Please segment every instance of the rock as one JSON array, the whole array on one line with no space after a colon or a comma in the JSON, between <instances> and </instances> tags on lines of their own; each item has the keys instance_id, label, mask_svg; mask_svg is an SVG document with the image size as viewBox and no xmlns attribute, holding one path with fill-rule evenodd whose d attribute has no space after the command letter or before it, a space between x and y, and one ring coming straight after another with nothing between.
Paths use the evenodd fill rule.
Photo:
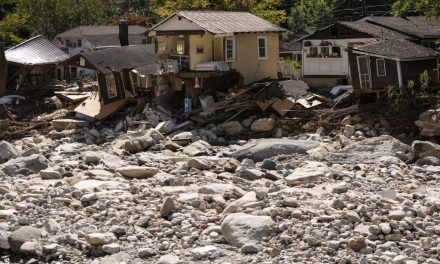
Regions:
<instances>
[{"instance_id":1,"label":"rock","mask_svg":"<svg viewBox=\"0 0 440 264\"><path fill-rule=\"evenodd\" d=\"M287 154L307 154L307 151L316 148L320 146L319 142L308 140L280 139L268 138L270 139L255 139L251 140L246 144L241 147L231 155L236 159L241 160L247 158L251 159L255 161L262 161L267 158L280 155Z\"/></svg>"},{"instance_id":2,"label":"rock","mask_svg":"<svg viewBox=\"0 0 440 264\"><path fill-rule=\"evenodd\" d=\"M49 170L41 170L39 174L41 178L41 179L45 180L62 179L62 175L57 171L48 169Z\"/></svg>"},{"instance_id":3,"label":"rock","mask_svg":"<svg viewBox=\"0 0 440 264\"><path fill-rule=\"evenodd\" d=\"M208 246L196 248L191 251L192 255L194 260L213 259L222 256L222 252L216 247L211 245L212 246Z\"/></svg>"},{"instance_id":4,"label":"rock","mask_svg":"<svg viewBox=\"0 0 440 264\"><path fill-rule=\"evenodd\" d=\"M180 260L178 256L172 254L168 254L159 258L159 260L155 263L160 264L179 264L180 262Z\"/></svg>"},{"instance_id":5,"label":"rock","mask_svg":"<svg viewBox=\"0 0 440 264\"><path fill-rule=\"evenodd\" d=\"M41 229L29 226L24 226L22 227L21 227L17 230L13 232L9 235L8 240L9 246L11 250L12 251L16 253L20 253L20 249L22 245L26 242L27 242L39 239L42 233Z\"/></svg>"},{"instance_id":6,"label":"rock","mask_svg":"<svg viewBox=\"0 0 440 264\"><path fill-rule=\"evenodd\" d=\"M56 220L52 219L48 219L44 224L44 228L49 234L53 234L57 232L61 227L59 223Z\"/></svg>"},{"instance_id":7,"label":"rock","mask_svg":"<svg viewBox=\"0 0 440 264\"><path fill-rule=\"evenodd\" d=\"M383 136L368 138L361 141L357 141L351 142L341 149L340 150L332 151L324 158L332 163L338 163L342 164L349 163L359 163L372 164L376 163L378 159L384 156L396 156L400 153L408 153L410 149L409 146L390 136Z\"/></svg>"},{"instance_id":8,"label":"rock","mask_svg":"<svg viewBox=\"0 0 440 264\"><path fill-rule=\"evenodd\" d=\"M88 152L85 154L84 161L88 164L98 164L100 162L101 158L100 154L95 152Z\"/></svg>"},{"instance_id":9,"label":"rock","mask_svg":"<svg viewBox=\"0 0 440 264\"><path fill-rule=\"evenodd\" d=\"M259 252L260 252L260 250L256 245L252 243L248 243L248 244L243 245L240 250L243 254L255 254Z\"/></svg>"},{"instance_id":10,"label":"rock","mask_svg":"<svg viewBox=\"0 0 440 264\"><path fill-rule=\"evenodd\" d=\"M156 168L143 166L128 166L116 169L116 172L119 172L122 176L132 178L148 178L152 177L158 173L160 171Z\"/></svg>"},{"instance_id":11,"label":"rock","mask_svg":"<svg viewBox=\"0 0 440 264\"><path fill-rule=\"evenodd\" d=\"M334 208L340 210L344 209L346 206L346 205L343 201L339 199L335 199L335 201L334 199L331 205Z\"/></svg>"},{"instance_id":12,"label":"rock","mask_svg":"<svg viewBox=\"0 0 440 264\"><path fill-rule=\"evenodd\" d=\"M403 219L406 215L404 211L400 210L393 210L395 211L390 211L388 217L393 220L399 221Z\"/></svg>"},{"instance_id":13,"label":"rock","mask_svg":"<svg viewBox=\"0 0 440 264\"><path fill-rule=\"evenodd\" d=\"M419 120L415 121L415 125L419 128L421 137L422 136L429 137L440 136L440 109L432 109L422 113L419 116Z\"/></svg>"},{"instance_id":14,"label":"rock","mask_svg":"<svg viewBox=\"0 0 440 264\"><path fill-rule=\"evenodd\" d=\"M88 126L88 122L86 121L71 119L57 119L51 121L51 124L54 129L59 132L64 130L77 129L81 128L86 127Z\"/></svg>"},{"instance_id":15,"label":"rock","mask_svg":"<svg viewBox=\"0 0 440 264\"><path fill-rule=\"evenodd\" d=\"M240 171L239 172L239 176L244 179L252 181L260 179L265 176L265 173L262 172L257 169L244 169Z\"/></svg>"},{"instance_id":16,"label":"rock","mask_svg":"<svg viewBox=\"0 0 440 264\"><path fill-rule=\"evenodd\" d=\"M223 221L221 225L221 230L224 237L227 242L231 245L235 247L241 247L246 244L251 243L256 243L260 242L263 238L268 236L272 231L274 223L269 216L257 216L248 214L240 213L235 213L227 216Z\"/></svg>"},{"instance_id":17,"label":"rock","mask_svg":"<svg viewBox=\"0 0 440 264\"><path fill-rule=\"evenodd\" d=\"M106 233L92 233L85 235L85 241L91 245L99 246L109 244L117 240L114 234L110 232Z\"/></svg>"},{"instance_id":18,"label":"rock","mask_svg":"<svg viewBox=\"0 0 440 264\"><path fill-rule=\"evenodd\" d=\"M326 164L319 162L309 162L308 164L303 167L297 168L293 171L294 172L285 178L287 185L291 186L295 186L300 184L309 183L317 180L321 177L325 176L326 174L330 172L328 167Z\"/></svg>"},{"instance_id":19,"label":"rock","mask_svg":"<svg viewBox=\"0 0 440 264\"><path fill-rule=\"evenodd\" d=\"M149 258L155 256L157 254L155 250L151 248L141 248L138 252L139 259L140 258Z\"/></svg>"},{"instance_id":20,"label":"rock","mask_svg":"<svg viewBox=\"0 0 440 264\"><path fill-rule=\"evenodd\" d=\"M26 175L35 174L39 173L40 171L48 168L48 161L43 155L35 154L27 157L22 157L11 159L7 162L2 165L4 173L13 176L20 174Z\"/></svg>"},{"instance_id":21,"label":"rock","mask_svg":"<svg viewBox=\"0 0 440 264\"><path fill-rule=\"evenodd\" d=\"M349 189L348 185L345 183L344 183L333 187L332 192L333 193L337 194L346 193Z\"/></svg>"},{"instance_id":22,"label":"rock","mask_svg":"<svg viewBox=\"0 0 440 264\"><path fill-rule=\"evenodd\" d=\"M21 245L20 249L20 253L31 256L41 256L43 251L43 247L42 246L39 242L35 241L27 241Z\"/></svg>"},{"instance_id":23,"label":"rock","mask_svg":"<svg viewBox=\"0 0 440 264\"><path fill-rule=\"evenodd\" d=\"M224 130L227 135L235 135L239 134L243 131L243 127L240 122L236 121L232 121L225 123L220 126L224 129Z\"/></svg>"},{"instance_id":24,"label":"rock","mask_svg":"<svg viewBox=\"0 0 440 264\"><path fill-rule=\"evenodd\" d=\"M440 145L427 141L417 141L419 140L412 142L412 149L416 158L436 157L439 158L440 156Z\"/></svg>"},{"instance_id":25,"label":"rock","mask_svg":"<svg viewBox=\"0 0 440 264\"><path fill-rule=\"evenodd\" d=\"M211 167L208 161L204 159L197 158L193 158L188 161L188 166L192 168L195 168L201 170L209 170Z\"/></svg>"},{"instance_id":26,"label":"rock","mask_svg":"<svg viewBox=\"0 0 440 264\"><path fill-rule=\"evenodd\" d=\"M435 166L440 166L440 158L432 157L424 157L426 158L422 158L418 160L417 159L416 165L421 167L426 165Z\"/></svg>"},{"instance_id":27,"label":"rock","mask_svg":"<svg viewBox=\"0 0 440 264\"><path fill-rule=\"evenodd\" d=\"M110 254L114 254L119 252L121 247L119 244L115 243L110 243L112 244L106 244L102 246L102 250L106 253Z\"/></svg>"},{"instance_id":28,"label":"rock","mask_svg":"<svg viewBox=\"0 0 440 264\"><path fill-rule=\"evenodd\" d=\"M223 214L228 214L237 212L240 208L242 210L244 209L255 205L258 201L256 194L254 191L252 191L247 193L243 196L230 204L223 210Z\"/></svg>"},{"instance_id":29,"label":"rock","mask_svg":"<svg viewBox=\"0 0 440 264\"><path fill-rule=\"evenodd\" d=\"M20 156L21 155L18 149L14 146L8 142L4 141L0 141L0 164L5 162L12 158L15 158Z\"/></svg>"},{"instance_id":30,"label":"rock","mask_svg":"<svg viewBox=\"0 0 440 264\"><path fill-rule=\"evenodd\" d=\"M205 155L207 155L211 153L211 149L210 151L211 146L210 144L202 140L199 140L185 147L182 152L187 155L191 157Z\"/></svg>"},{"instance_id":31,"label":"rock","mask_svg":"<svg viewBox=\"0 0 440 264\"><path fill-rule=\"evenodd\" d=\"M170 197L166 197L160 209L160 214L163 216L167 216L171 214L173 212L174 208L174 202L172 198Z\"/></svg>"},{"instance_id":32,"label":"rock","mask_svg":"<svg viewBox=\"0 0 440 264\"><path fill-rule=\"evenodd\" d=\"M277 122L276 121L275 119L271 118L261 118L263 119L258 119L254 121L251 125L251 131L259 133L260 132L268 132L272 131L275 127Z\"/></svg>"},{"instance_id":33,"label":"rock","mask_svg":"<svg viewBox=\"0 0 440 264\"><path fill-rule=\"evenodd\" d=\"M345 134L347 137L351 137L355 135L356 130L355 126L350 125L346 125L344 126Z\"/></svg>"},{"instance_id":34,"label":"rock","mask_svg":"<svg viewBox=\"0 0 440 264\"><path fill-rule=\"evenodd\" d=\"M262 169L271 170L276 170L277 166L277 163L269 159L265 159L264 161L263 159L263 162L261 166Z\"/></svg>"},{"instance_id":35,"label":"rock","mask_svg":"<svg viewBox=\"0 0 440 264\"><path fill-rule=\"evenodd\" d=\"M156 130L163 134L167 134L172 132L175 127L175 123L172 121L164 121L166 122L161 122L155 127L155 131Z\"/></svg>"},{"instance_id":36,"label":"rock","mask_svg":"<svg viewBox=\"0 0 440 264\"><path fill-rule=\"evenodd\" d=\"M185 131L187 132L182 132L173 136L172 139L172 141L174 141L181 145L185 145L193 141L195 137L195 135L191 132Z\"/></svg>"},{"instance_id":37,"label":"rock","mask_svg":"<svg viewBox=\"0 0 440 264\"><path fill-rule=\"evenodd\" d=\"M130 261L132 258L133 257L129 254L125 252L121 252L108 256L107 256L101 259L99 263L100 264L117 264L130 263Z\"/></svg>"},{"instance_id":38,"label":"rock","mask_svg":"<svg viewBox=\"0 0 440 264\"><path fill-rule=\"evenodd\" d=\"M353 237L348 240L348 247L353 250L355 251L359 251L365 248L366 248L367 245L364 238L363 237L355 236L357 237Z\"/></svg>"}]
</instances>

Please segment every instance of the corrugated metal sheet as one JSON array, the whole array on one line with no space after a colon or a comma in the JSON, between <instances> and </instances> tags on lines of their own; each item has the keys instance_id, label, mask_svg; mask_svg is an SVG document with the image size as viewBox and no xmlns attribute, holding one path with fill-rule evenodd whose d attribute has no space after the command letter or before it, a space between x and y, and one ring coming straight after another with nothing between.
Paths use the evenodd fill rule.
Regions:
<instances>
[{"instance_id":1,"label":"corrugated metal sheet","mask_svg":"<svg viewBox=\"0 0 440 264\"><path fill-rule=\"evenodd\" d=\"M112 35L119 36L119 26L80 26L59 34L55 37L85 37L89 36L108 35ZM141 35L147 31L147 28L136 25L129 25L129 35Z\"/></svg>"},{"instance_id":2,"label":"corrugated metal sheet","mask_svg":"<svg viewBox=\"0 0 440 264\"><path fill-rule=\"evenodd\" d=\"M205 29L207 31L213 34L227 34L253 32L281 32L286 30L250 13L244 12L209 11L181 11L174 14L183 17ZM171 16L157 25L151 29L153 30L157 26L163 23L172 16Z\"/></svg>"},{"instance_id":3,"label":"corrugated metal sheet","mask_svg":"<svg viewBox=\"0 0 440 264\"><path fill-rule=\"evenodd\" d=\"M69 57L66 53L61 50L56 46L49 40L40 35L21 43L16 46L9 49L5 51L5 55L8 62L10 62L25 65L33 65L56 64L62 62L68 59Z\"/></svg>"}]
</instances>

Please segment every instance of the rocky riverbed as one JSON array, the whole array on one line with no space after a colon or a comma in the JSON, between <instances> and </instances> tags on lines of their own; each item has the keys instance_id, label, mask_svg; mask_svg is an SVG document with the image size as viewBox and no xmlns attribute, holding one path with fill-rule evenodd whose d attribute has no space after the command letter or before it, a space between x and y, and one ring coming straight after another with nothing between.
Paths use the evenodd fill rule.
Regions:
<instances>
[{"instance_id":1,"label":"rocky riverbed","mask_svg":"<svg viewBox=\"0 0 440 264\"><path fill-rule=\"evenodd\" d=\"M186 132L168 138L153 129L143 132L121 135L110 142L99 145L81 143L75 135L64 132L43 137L37 134L11 143L0 141L0 262L45 263L232 263L439 263L440 243L440 146L430 142L416 141L411 145L407 145L390 136L371 137L338 135L331 137L315 134L301 135L290 138L224 142L221 146L209 143L209 136Z\"/></svg>"}]
</instances>

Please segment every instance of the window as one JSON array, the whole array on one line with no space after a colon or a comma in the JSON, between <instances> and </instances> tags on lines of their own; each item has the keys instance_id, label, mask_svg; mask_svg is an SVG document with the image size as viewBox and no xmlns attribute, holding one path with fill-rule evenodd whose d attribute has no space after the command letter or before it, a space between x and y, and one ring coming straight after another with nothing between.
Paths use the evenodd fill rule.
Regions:
<instances>
[{"instance_id":1,"label":"window","mask_svg":"<svg viewBox=\"0 0 440 264\"><path fill-rule=\"evenodd\" d=\"M236 57L235 43L235 39L233 37L229 37L225 39L225 57L226 61L235 61Z\"/></svg>"},{"instance_id":2,"label":"window","mask_svg":"<svg viewBox=\"0 0 440 264\"><path fill-rule=\"evenodd\" d=\"M180 55L184 55L185 51L185 41L183 40L178 40L176 46L176 53Z\"/></svg>"},{"instance_id":3,"label":"window","mask_svg":"<svg viewBox=\"0 0 440 264\"><path fill-rule=\"evenodd\" d=\"M265 36L259 36L258 38L257 36L258 46L258 59L267 59L267 40Z\"/></svg>"},{"instance_id":4,"label":"window","mask_svg":"<svg viewBox=\"0 0 440 264\"><path fill-rule=\"evenodd\" d=\"M386 76L386 72L385 61L384 59L376 59L377 76L381 77L382 76Z\"/></svg>"},{"instance_id":5,"label":"window","mask_svg":"<svg viewBox=\"0 0 440 264\"><path fill-rule=\"evenodd\" d=\"M197 45L196 48L196 54L204 54L204 45Z\"/></svg>"},{"instance_id":6,"label":"window","mask_svg":"<svg viewBox=\"0 0 440 264\"><path fill-rule=\"evenodd\" d=\"M77 44L78 47L82 47L82 40L80 39L78 39Z\"/></svg>"},{"instance_id":7,"label":"window","mask_svg":"<svg viewBox=\"0 0 440 264\"><path fill-rule=\"evenodd\" d=\"M142 43L143 45L147 44L147 39L145 38L142 39Z\"/></svg>"},{"instance_id":8,"label":"window","mask_svg":"<svg viewBox=\"0 0 440 264\"><path fill-rule=\"evenodd\" d=\"M332 56L335 57L341 57L341 48L339 47L332 47Z\"/></svg>"},{"instance_id":9,"label":"window","mask_svg":"<svg viewBox=\"0 0 440 264\"><path fill-rule=\"evenodd\" d=\"M117 91L115 79L114 74L110 74L106 76L107 92L109 100L110 99L116 97L117 97L118 93Z\"/></svg>"},{"instance_id":10,"label":"window","mask_svg":"<svg viewBox=\"0 0 440 264\"><path fill-rule=\"evenodd\" d=\"M158 53L162 53L166 52L166 43L161 41L159 41L158 44Z\"/></svg>"},{"instance_id":11,"label":"window","mask_svg":"<svg viewBox=\"0 0 440 264\"><path fill-rule=\"evenodd\" d=\"M309 57L317 57L318 55L318 47L310 47L309 50Z\"/></svg>"},{"instance_id":12,"label":"window","mask_svg":"<svg viewBox=\"0 0 440 264\"><path fill-rule=\"evenodd\" d=\"M327 57L331 54L329 54L330 48L328 47L320 47L321 51L321 56L323 57Z\"/></svg>"},{"instance_id":13,"label":"window","mask_svg":"<svg viewBox=\"0 0 440 264\"><path fill-rule=\"evenodd\" d=\"M71 43L70 40L66 40L66 47L70 47L71 46L70 43Z\"/></svg>"}]
</instances>

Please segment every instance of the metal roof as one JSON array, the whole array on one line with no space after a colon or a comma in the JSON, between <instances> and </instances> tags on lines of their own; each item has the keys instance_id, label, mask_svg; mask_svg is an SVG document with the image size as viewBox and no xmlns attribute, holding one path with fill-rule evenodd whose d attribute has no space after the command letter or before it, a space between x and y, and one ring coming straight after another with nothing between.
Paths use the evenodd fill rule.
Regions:
<instances>
[{"instance_id":1,"label":"metal roof","mask_svg":"<svg viewBox=\"0 0 440 264\"><path fill-rule=\"evenodd\" d=\"M147 46L128 46L124 47L119 47L87 52L77 55L81 56L91 64L99 71L105 74L107 74L113 71L119 72L125 69L130 70L141 66L157 64L159 58L157 54L153 53L148 50Z\"/></svg>"},{"instance_id":2,"label":"metal roof","mask_svg":"<svg viewBox=\"0 0 440 264\"><path fill-rule=\"evenodd\" d=\"M212 34L227 34L240 33L263 32L282 32L286 30L265 20L250 13L246 12L211 11L180 11L173 14L156 25L151 28L152 32L158 26L164 23L172 17L178 15L196 24Z\"/></svg>"},{"instance_id":3,"label":"metal roof","mask_svg":"<svg viewBox=\"0 0 440 264\"><path fill-rule=\"evenodd\" d=\"M59 34L55 37L82 37L86 36L109 35L119 35L119 26L80 26L75 28L74 28ZM136 25L128 25L128 31L129 35L140 35L146 32L147 28Z\"/></svg>"},{"instance_id":4,"label":"metal roof","mask_svg":"<svg viewBox=\"0 0 440 264\"><path fill-rule=\"evenodd\" d=\"M25 65L35 65L56 64L64 61L68 59L69 55L64 52L56 46L49 40L43 36L39 35L26 41L19 44L5 51L6 60L9 62L14 63Z\"/></svg>"}]
</instances>

